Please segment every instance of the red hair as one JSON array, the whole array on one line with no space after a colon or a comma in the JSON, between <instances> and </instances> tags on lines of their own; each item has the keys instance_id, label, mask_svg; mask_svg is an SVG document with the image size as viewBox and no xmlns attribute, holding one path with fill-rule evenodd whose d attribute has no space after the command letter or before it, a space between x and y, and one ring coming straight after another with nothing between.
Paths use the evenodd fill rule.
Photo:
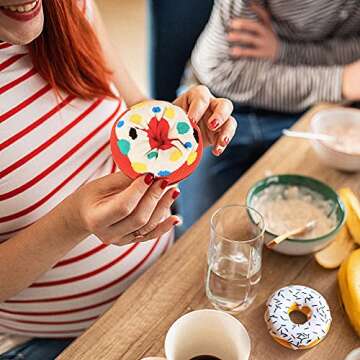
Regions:
<instances>
[{"instance_id":1,"label":"red hair","mask_svg":"<svg viewBox=\"0 0 360 360\"><path fill-rule=\"evenodd\" d=\"M44 28L41 34L29 45L30 55L36 69L42 77L50 83L56 91L62 90L70 94L86 99L104 96L114 96L110 89L111 73L107 66L97 37L78 5L78 0L44 0L43 4L44 18Z\"/></svg>"}]
</instances>

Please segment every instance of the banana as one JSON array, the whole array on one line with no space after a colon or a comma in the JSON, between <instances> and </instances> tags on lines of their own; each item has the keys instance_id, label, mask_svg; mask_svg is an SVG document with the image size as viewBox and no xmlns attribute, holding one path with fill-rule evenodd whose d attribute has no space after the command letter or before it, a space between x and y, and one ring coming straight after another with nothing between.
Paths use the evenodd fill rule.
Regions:
<instances>
[{"instance_id":1,"label":"banana","mask_svg":"<svg viewBox=\"0 0 360 360\"><path fill-rule=\"evenodd\" d=\"M340 267L338 274L338 281L341 298L346 312L353 327L357 333L360 338L360 281L360 248L351 253L349 257L344 261Z\"/></svg>"},{"instance_id":2,"label":"banana","mask_svg":"<svg viewBox=\"0 0 360 360\"><path fill-rule=\"evenodd\" d=\"M338 191L340 197L344 203L347 211L347 218L346 223L354 241L360 245L360 205L359 201L351 189L347 188L343 188Z\"/></svg>"},{"instance_id":3,"label":"banana","mask_svg":"<svg viewBox=\"0 0 360 360\"><path fill-rule=\"evenodd\" d=\"M346 224L340 231L332 243L325 248L316 253L315 256L316 261L323 267L327 269L334 269L340 266L342 262L346 259L353 249L354 249L355 245L348 230Z\"/></svg>"}]
</instances>

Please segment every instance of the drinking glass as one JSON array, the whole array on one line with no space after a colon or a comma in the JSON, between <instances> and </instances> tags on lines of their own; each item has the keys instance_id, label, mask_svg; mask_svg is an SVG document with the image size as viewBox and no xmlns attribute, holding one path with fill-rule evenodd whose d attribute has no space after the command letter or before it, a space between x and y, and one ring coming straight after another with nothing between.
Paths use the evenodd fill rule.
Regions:
<instances>
[{"instance_id":1,"label":"drinking glass","mask_svg":"<svg viewBox=\"0 0 360 360\"><path fill-rule=\"evenodd\" d=\"M249 207L241 205L230 205L219 209L214 213L211 219L211 234L208 252L208 263L206 279L206 293L208 298L215 308L231 313L237 313L248 308L255 299L261 277L262 251L265 227L264 220L261 214L255 210Z\"/></svg>"}]
</instances>

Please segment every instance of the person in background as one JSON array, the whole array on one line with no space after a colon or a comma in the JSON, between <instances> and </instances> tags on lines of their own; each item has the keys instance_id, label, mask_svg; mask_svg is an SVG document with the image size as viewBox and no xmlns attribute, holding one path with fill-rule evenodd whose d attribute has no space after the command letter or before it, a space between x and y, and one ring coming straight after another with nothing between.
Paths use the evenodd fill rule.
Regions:
<instances>
[{"instance_id":1,"label":"person in background","mask_svg":"<svg viewBox=\"0 0 360 360\"><path fill-rule=\"evenodd\" d=\"M4 352L0 359L52 360L76 337L84 331L113 304L122 293L173 244L173 226L179 223L179 217L170 214L170 207L180 194L177 188L169 187L166 179L155 179L153 174L146 174L132 181L117 170L110 153L109 141L112 124L126 108L146 99L133 81L120 60L114 56L97 9L92 0L0 0L0 347ZM173 102L184 109L192 120L200 125L205 145L211 145L215 154L221 153L235 133L236 121L231 117L232 107L231 101L215 98L204 85L191 89ZM216 132L208 127L214 118L223 118L222 131Z\"/></svg>"},{"instance_id":2,"label":"person in background","mask_svg":"<svg viewBox=\"0 0 360 360\"><path fill-rule=\"evenodd\" d=\"M191 212L185 212L184 225L189 226L235 181L260 157L281 134L282 129L290 127L308 108L319 102L336 102L360 100L360 6L357 0L317 0L291 1L275 0L259 1L235 0L216 0L208 23L197 42L192 54L190 63L185 72L182 86L180 92L194 84L206 84L218 97L226 97L232 100L235 106L234 115L238 123L239 129L232 143L224 154L221 162L207 153L199 170L187 181L182 184L182 193L197 194L193 198ZM215 119L211 127L216 131L220 122Z\"/></svg>"}]
</instances>

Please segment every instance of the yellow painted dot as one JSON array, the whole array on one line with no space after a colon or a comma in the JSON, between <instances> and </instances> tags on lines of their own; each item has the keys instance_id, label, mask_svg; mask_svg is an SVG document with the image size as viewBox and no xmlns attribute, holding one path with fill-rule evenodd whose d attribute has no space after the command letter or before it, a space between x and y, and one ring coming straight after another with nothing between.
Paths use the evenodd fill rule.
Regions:
<instances>
[{"instance_id":1,"label":"yellow painted dot","mask_svg":"<svg viewBox=\"0 0 360 360\"><path fill-rule=\"evenodd\" d=\"M146 102L141 102L132 106L131 109L141 109L146 106L147 102L145 101Z\"/></svg>"},{"instance_id":2,"label":"yellow painted dot","mask_svg":"<svg viewBox=\"0 0 360 360\"><path fill-rule=\"evenodd\" d=\"M173 162L175 162L181 158L183 154L182 153L180 150L176 149L175 149L171 152L170 156L170 160Z\"/></svg>"},{"instance_id":3,"label":"yellow painted dot","mask_svg":"<svg viewBox=\"0 0 360 360\"><path fill-rule=\"evenodd\" d=\"M147 165L143 163L135 163L137 162L131 164L131 165L135 172L136 171L138 173L146 173L147 171Z\"/></svg>"},{"instance_id":4,"label":"yellow painted dot","mask_svg":"<svg viewBox=\"0 0 360 360\"><path fill-rule=\"evenodd\" d=\"M132 116L131 114L130 121L136 124L140 124L142 121L142 117L138 114L133 114Z\"/></svg>"},{"instance_id":5,"label":"yellow painted dot","mask_svg":"<svg viewBox=\"0 0 360 360\"><path fill-rule=\"evenodd\" d=\"M168 107L167 107L164 113L164 117L166 117L168 119L173 119L175 116L175 112L174 108Z\"/></svg>"},{"instance_id":6,"label":"yellow painted dot","mask_svg":"<svg viewBox=\"0 0 360 360\"><path fill-rule=\"evenodd\" d=\"M191 152L187 160L187 163L189 166L193 164L195 161L197 157L197 152Z\"/></svg>"}]
</instances>

